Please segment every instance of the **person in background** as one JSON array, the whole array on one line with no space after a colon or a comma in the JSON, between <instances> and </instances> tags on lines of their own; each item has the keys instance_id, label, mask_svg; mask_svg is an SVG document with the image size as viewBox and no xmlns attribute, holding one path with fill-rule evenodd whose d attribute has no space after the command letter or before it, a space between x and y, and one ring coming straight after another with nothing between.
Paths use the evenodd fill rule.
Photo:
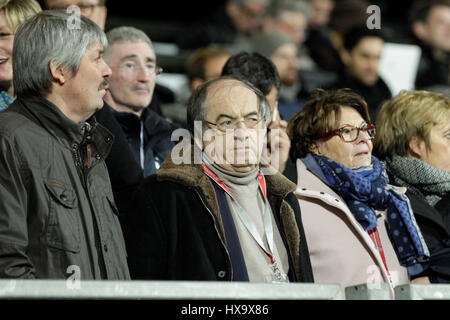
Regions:
<instances>
[{"instance_id":1,"label":"person in background","mask_svg":"<svg viewBox=\"0 0 450 320\"><path fill-rule=\"evenodd\" d=\"M177 44L180 49L188 49L192 50L212 45L231 45L243 41L256 32L260 30L263 20L264 13L270 1L271 0L226 0L225 3L218 8L209 16L202 21L198 22L186 27L180 34L178 38Z\"/></svg>"},{"instance_id":2,"label":"person in background","mask_svg":"<svg viewBox=\"0 0 450 320\"><path fill-rule=\"evenodd\" d=\"M295 115L288 123L288 133L291 139L293 156L297 159L298 181L296 193L301 210L314 276L316 283L339 283L343 291L347 287L366 283L372 285L383 282L388 284L391 299L394 298L394 286L410 283L410 278L427 281L425 274L427 268L426 261L429 256L428 249L415 220L408 199L402 190L390 186L382 162L372 155L372 140L375 136L375 128L370 122L366 103L362 97L347 89L341 89L334 92L328 92L322 89L316 89L302 111Z\"/></svg>"},{"instance_id":3,"label":"person in background","mask_svg":"<svg viewBox=\"0 0 450 320\"><path fill-rule=\"evenodd\" d=\"M298 47L292 39L277 31L269 33L262 33L254 37L252 43L252 51L259 53L270 59L276 67L281 81L281 85L278 93L279 97L278 102L278 109L282 119L287 121L295 114L302 109L305 98L307 94L304 89L304 83L300 76L297 64L298 51Z\"/></svg>"},{"instance_id":4,"label":"person in background","mask_svg":"<svg viewBox=\"0 0 450 320\"><path fill-rule=\"evenodd\" d=\"M111 30L107 33L109 45L105 50L105 60L113 71L109 81L109 89L105 96L105 102L115 110L114 115L121 126L126 136L134 158L141 166L145 177L155 173L162 162L168 155L174 144L171 140L171 135L175 127L148 107L152 99L156 81L156 77L162 70L157 64L156 58L151 41L144 32L133 27L119 27Z\"/></svg>"},{"instance_id":5,"label":"person in background","mask_svg":"<svg viewBox=\"0 0 450 320\"><path fill-rule=\"evenodd\" d=\"M186 63L186 74L188 77L191 90L193 91L204 82L217 78L221 75L223 67L232 54L225 48L217 46L210 46L208 47L200 48L194 51L189 57Z\"/></svg>"},{"instance_id":6,"label":"person in background","mask_svg":"<svg viewBox=\"0 0 450 320\"><path fill-rule=\"evenodd\" d=\"M306 33L308 25L308 21L311 15L311 8L308 2L303 0L273 0L266 10L262 30L267 33L278 31L290 37L296 44L300 45L306 40Z\"/></svg>"},{"instance_id":7,"label":"person in background","mask_svg":"<svg viewBox=\"0 0 450 320\"><path fill-rule=\"evenodd\" d=\"M0 112L5 111L15 99L15 95L12 78L13 76L12 64L13 44L16 31L19 25L28 18L41 11L41 8L38 2L34 0L1 0L0 3Z\"/></svg>"},{"instance_id":8,"label":"person in background","mask_svg":"<svg viewBox=\"0 0 450 320\"><path fill-rule=\"evenodd\" d=\"M74 5L78 7L80 11L80 13L90 19L94 22L103 30L105 29L105 25L107 16L106 0L44 0L44 5L46 9L51 10L62 10L66 11L70 6Z\"/></svg>"},{"instance_id":9,"label":"person in background","mask_svg":"<svg viewBox=\"0 0 450 320\"><path fill-rule=\"evenodd\" d=\"M419 0L414 2L409 12L409 20L412 32L417 44L421 47L422 53L418 71L415 82L415 88L423 90L439 90L440 87L449 90L450 86L450 0Z\"/></svg>"},{"instance_id":10,"label":"person in background","mask_svg":"<svg viewBox=\"0 0 450 320\"><path fill-rule=\"evenodd\" d=\"M334 32L330 26L330 21L331 15L336 4L334 0L308 0L312 8L312 14L308 26L308 33L304 45L308 49L309 55L314 61L317 67L322 70L338 74L345 69L338 52L332 40Z\"/></svg>"},{"instance_id":11,"label":"person in background","mask_svg":"<svg viewBox=\"0 0 450 320\"><path fill-rule=\"evenodd\" d=\"M441 94L424 91L403 91L383 105L378 116L377 132L374 149L379 158L385 161L390 180L395 185L407 188L407 194L419 226L431 253L430 266L428 276L432 283L450 283L450 136L450 99Z\"/></svg>"},{"instance_id":12,"label":"person in background","mask_svg":"<svg viewBox=\"0 0 450 320\"><path fill-rule=\"evenodd\" d=\"M270 118L270 109L264 95L248 81L229 76L214 79L203 84L193 93L188 110L188 122L191 135L180 154L168 157L155 175L146 179L136 196L136 213L130 227L134 231L127 240L129 264L133 279L274 282L313 282L306 240L303 233L300 211L294 195L295 185L273 169L267 171L260 164L264 138ZM195 156L198 152L201 156L196 161Z\"/></svg>"},{"instance_id":13,"label":"person in background","mask_svg":"<svg viewBox=\"0 0 450 320\"><path fill-rule=\"evenodd\" d=\"M13 58L13 84L17 98L8 109L0 114L0 203L0 278L35 278L64 279L76 272L79 279L107 279L126 280L130 278L126 258L126 250L105 161L113 140L112 134L91 117L95 111L103 107L103 98L109 85L107 79L111 74L111 70L103 59L103 51L107 43L106 35L95 23L81 15L78 28L67 28L68 13L60 11L43 11L22 23L15 34Z\"/></svg>"},{"instance_id":14,"label":"person in background","mask_svg":"<svg viewBox=\"0 0 450 320\"><path fill-rule=\"evenodd\" d=\"M327 86L330 89L349 88L364 98L367 102L370 119L375 123L378 111L382 103L392 97L391 92L384 81L379 75L378 71L382 52L385 40L384 34L379 29L369 29L364 25L354 27L347 31L344 37L344 44L343 48L340 52L343 63L346 66L346 70L334 84Z\"/></svg>"}]
</instances>

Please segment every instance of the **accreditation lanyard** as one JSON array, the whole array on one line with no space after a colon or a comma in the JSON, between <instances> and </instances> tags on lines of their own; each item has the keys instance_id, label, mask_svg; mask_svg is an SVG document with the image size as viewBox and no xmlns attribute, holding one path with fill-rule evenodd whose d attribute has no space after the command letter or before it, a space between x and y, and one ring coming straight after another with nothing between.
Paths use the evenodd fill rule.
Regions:
<instances>
[{"instance_id":1,"label":"accreditation lanyard","mask_svg":"<svg viewBox=\"0 0 450 320\"><path fill-rule=\"evenodd\" d=\"M268 247L267 249L261 237L257 231L255 225L251 219L248 214L237 202L233 197L227 186L219 179L217 175L213 172L204 164L202 164L204 169L205 174L206 174L214 181L231 197L233 205L237 214L244 225L250 234L255 240L260 247L269 258L272 265L275 266L275 260L273 256L273 246L274 246L272 221L271 214L268 207L267 202L265 206L263 221L264 223L264 228L267 239ZM259 184L259 187L266 201L266 183L263 175L260 170L257 176Z\"/></svg>"},{"instance_id":2,"label":"accreditation lanyard","mask_svg":"<svg viewBox=\"0 0 450 320\"><path fill-rule=\"evenodd\" d=\"M378 250L383 262L388 275L390 275L389 270L387 266L386 260L380 237L379 234L378 229L376 226L375 228L367 232L375 245L377 249Z\"/></svg>"}]
</instances>

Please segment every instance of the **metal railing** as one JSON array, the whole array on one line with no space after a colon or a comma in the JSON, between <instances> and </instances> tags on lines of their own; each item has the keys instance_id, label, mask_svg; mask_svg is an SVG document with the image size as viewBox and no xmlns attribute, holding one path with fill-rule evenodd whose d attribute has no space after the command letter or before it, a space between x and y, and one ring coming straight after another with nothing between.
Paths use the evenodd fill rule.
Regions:
<instances>
[{"instance_id":1,"label":"metal railing","mask_svg":"<svg viewBox=\"0 0 450 320\"><path fill-rule=\"evenodd\" d=\"M0 280L0 299L24 299L31 300L35 299L82 300L94 299L121 300L340 300L344 299L343 293L340 286L336 284L326 284L294 283L281 284L233 282L179 281L91 281L86 280L77 282L61 280ZM400 300L450 300L450 284L410 284L395 287L395 299ZM364 284L345 288L345 300L390 300L388 285L382 282L379 286L371 286Z\"/></svg>"},{"instance_id":2,"label":"metal railing","mask_svg":"<svg viewBox=\"0 0 450 320\"><path fill-rule=\"evenodd\" d=\"M339 285L298 283L276 284L257 283L186 281L85 281L73 282L61 280L0 280L0 299L126 299L140 299L163 300L177 299L184 300L327 300L342 299L341 289Z\"/></svg>"}]
</instances>

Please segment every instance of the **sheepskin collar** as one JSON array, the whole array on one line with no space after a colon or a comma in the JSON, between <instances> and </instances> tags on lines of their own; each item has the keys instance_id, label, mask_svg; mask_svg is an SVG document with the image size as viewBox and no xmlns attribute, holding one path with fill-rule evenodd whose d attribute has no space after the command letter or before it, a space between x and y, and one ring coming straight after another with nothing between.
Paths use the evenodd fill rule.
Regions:
<instances>
[{"instance_id":1,"label":"sheepskin collar","mask_svg":"<svg viewBox=\"0 0 450 320\"><path fill-rule=\"evenodd\" d=\"M157 180L160 181L171 181L182 184L188 187L200 187L209 179L204 172L201 164L194 164L192 160L190 164L175 164L172 160L171 156L168 156L162 164L156 174ZM274 174L265 175L268 189L272 195L284 197L291 192L295 191L296 185L274 169L273 170Z\"/></svg>"}]
</instances>

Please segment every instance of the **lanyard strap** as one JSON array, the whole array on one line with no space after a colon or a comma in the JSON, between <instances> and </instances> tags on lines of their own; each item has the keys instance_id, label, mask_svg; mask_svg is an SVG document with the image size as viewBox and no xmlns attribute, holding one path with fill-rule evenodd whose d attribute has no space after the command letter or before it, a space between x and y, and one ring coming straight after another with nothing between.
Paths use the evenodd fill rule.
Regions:
<instances>
[{"instance_id":1,"label":"lanyard strap","mask_svg":"<svg viewBox=\"0 0 450 320\"><path fill-rule=\"evenodd\" d=\"M144 141L144 126L142 121L141 120L140 133L140 163L143 170L145 166L145 158Z\"/></svg>"},{"instance_id":2,"label":"lanyard strap","mask_svg":"<svg viewBox=\"0 0 450 320\"><path fill-rule=\"evenodd\" d=\"M266 185L264 177L261 171L259 171L258 176L259 188L264 196L265 203L263 221L265 233L267 238L268 247L267 249L261 237L257 231L255 225L251 219L248 214L238 203L234 198L226 185L219 179L217 175L213 172L204 164L202 164L204 169L205 174L206 174L224 190L229 195L232 200L232 205L240 219L250 234L254 239L267 256L269 257L271 264L274 264L275 262L273 255L273 242L274 244L273 235L273 226L268 202L266 196Z\"/></svg>"},{"instance_id":3,"label":"lanyard strap","mask_svg":"<svg viewBox=\"0 0 450 320\"><path fill-rule=\"evenodd\" d=\"M386 260L384 252L379 234L378 229L376 226L373 230L368 231L368 233L374 244L377 249L378 250L383 262L388 275L390 275L389 270L387 266Z\"/></svg>"}]
</instances>

